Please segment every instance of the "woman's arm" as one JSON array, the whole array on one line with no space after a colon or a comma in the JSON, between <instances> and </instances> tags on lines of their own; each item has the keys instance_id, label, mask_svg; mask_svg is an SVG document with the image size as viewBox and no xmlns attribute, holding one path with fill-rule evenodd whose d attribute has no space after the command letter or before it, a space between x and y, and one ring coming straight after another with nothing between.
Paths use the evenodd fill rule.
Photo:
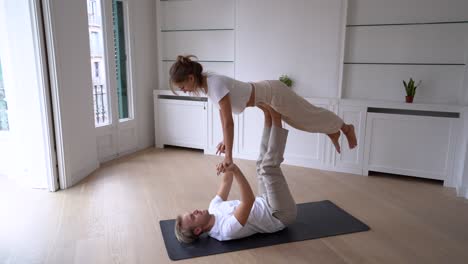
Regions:
<instances>
[{"instance_id":1,"label":"woman's arm","mask_svg":"<svg viewBox=\"0 0 468 264\"><path fill-rule=\"evenodd\" d=\"M232 111L230 99L229 95L226 95L219 101L220 111L223 133L223 140L225 148L225 156L224 165L226 166L232 163L232 152L234 132L234 124L232 116Z\"/></svg>"},{"instance_id":2,"label":"woman's arm","mask_svg":"<svg viewBox=\"0 0 468 264\"><path fill-rule=\"evenodd\" d=\"M217 145L216 149L217 147L216 155L220 155L225 153L225 148L224 139ZM224 124L224 119L222 113L221 115L221 110L219 110L220 120L221 118L221 124Z\"/></svg>"}]
</instances>

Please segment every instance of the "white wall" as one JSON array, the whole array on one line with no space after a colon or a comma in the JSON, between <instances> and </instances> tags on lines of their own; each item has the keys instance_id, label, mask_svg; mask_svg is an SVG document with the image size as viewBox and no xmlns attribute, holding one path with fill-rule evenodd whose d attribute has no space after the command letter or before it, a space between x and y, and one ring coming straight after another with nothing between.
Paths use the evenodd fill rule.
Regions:
<instances>
[{"instance_id":1,"label":"white wall","mask_svg":"<svg viewBox=\"0 0 468 264\"><path fill-rule=\"evenodd\" d=\"M66 176L66 182L61 182L61 187L71 186L87 176L98 167L96 139L93 116L93 107L91 71L89 58L90 50L89 46L88 29L87 8L86 1L65 0L50 0L46 3L50 6L52 30L54 39L52 40L53 50L50 54L56 67L56 72L52 72L56 77L56 83L58 94L58 108L55 113L61 124L61 135L63 139L63 151L64 157L62 161L64 168L63 172Z\"/></svg>"},{"instance_id":2,"label":"white wall","mask_svg":"<svg viewBox=\"0 0 468 264\"><path fill-rule=\"evenodd\" d=\"M131 10L131 30L133 34L134 50L134 75L135 103L135 107L138 129L138 148L142 149L150 147L154 145L154 123L153 100L153 90L157 88L158 79L157 70L157 57L158 49L156 39L157 30L155 30L156 16L156 1L152 0L130 0Z\"/></svg>"},{"instance_id":3,"label":"white wall","mask_svg":"<svg viewBox=\"0 0 468 264\"><path fill-rule=\"evenodd\" d=\"M379 24L383 22L387 23L424 22L457 21L464 21L467 17L468 2L465 0L394 0L390 1L386 0L348 0L349 3L348 8L349 13L348 18L348 24L356 25L363 24Z\"/></svg>"},{"instance_id":4,"label":"white wall","mask_svg":"<svg viewBox=\"0 0 468 264\"><path fill-rule=\"evenodd\" d=\"M170 89L169 84L169 70L177 56L181 54L192 54L197 56L205 71L212 72L229 76L234 77L234 67L235 53L234 55L235 34L234 30L235 24L235 0L197 0L195 1L156 1L159 15L158 19L159 25L154 31L158 33L160 46L160 51L158 59L160 60L159 79L159 85L158 89L165 90Z\"/></svg>"},{"instance_id":5,"label":"white wall","mask_svg":"<svg viewBox=\"0 0 468 264\"><path fill-rule=\"evenodd\" d=\"M444 104L463 104L463 79L466 71L465 58L466 48L468 44L468 23L447 23L445 22L468 21L468 2L463 0L394 0L390 1L382 0L349 0L348 9L347 24L361 26L348 26L346 32L346 41L345 62L349 63L344 66L343 98L381 100L399 102L404 102L405 93L402 80L407 80L411 77L417 81L422 79L422 86L416 91L415 103ZM385 63L380 65L370 64L354 64L357 63ZM443 24L413 24L416 23L439 23ZM437 65L439 64L454 64L452 65Z\"/></svg>"},{"instance_id":6,"label":"white wall","mask_svg":"<svg viewBox=\"0 0 468 264\"><path fill-rule=\"evenodd\" d=\"M288 74L296 83L293 88L297 93L305 97L338 97L339 91L339 77L341 69L341 54L345 1L341 0L296 0L287 2L280 0L262 0L258 1L238 0L236 14L236 54L235 75L239 80L250 81L278 79L281 74Z\"/></svg>"}]
</instances>

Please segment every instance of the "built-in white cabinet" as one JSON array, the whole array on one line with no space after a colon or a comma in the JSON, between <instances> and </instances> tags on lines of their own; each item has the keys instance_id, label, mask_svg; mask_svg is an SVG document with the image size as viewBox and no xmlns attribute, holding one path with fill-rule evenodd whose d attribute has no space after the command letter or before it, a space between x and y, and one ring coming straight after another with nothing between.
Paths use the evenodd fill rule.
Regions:
<instances>
[{"instance_id":1,"label":"built-in white cabinet","mask_svg":"<svg viewBox=\"0 0 468 264\"><path fill-rule=\"evenodd\" d=\"M330 110L339 115L347 124L354 124L358 145L355 149L349 149L345 134L340 137L341 154L337 153L328 137L324 134L312 133L297 130L285 123L284 127L290 131L284 157L284 164L351 173L368 176L369 171L375 171L442 180L446 186L454 186L454 161L460 128L460 109L455 107L395 104L346 100L339 100L320 98L306 98L310 103ZM215 154L217 144L223 140L219 111L206 97L172 96L170 91L154 91L155 106L156 146L170 145L201 149L207 154ZM264 124L263 112L257 108L247 108L241 115L233 115L235 126L233 153L234 158L257 160L260 141Z\"/></svg>"},{"instance_id":2,"label":"built-in white cabinet","mask_svg":"<svg viewBox=\"0 0 468 264\"><path fill-rule=\"evenodd\" d=\"M359 106L342 104L339 107L338 114L344 121L344 122L349 124L353 124L355 131L356 136L358 143L357 147L351 150L344 134L340 137L341 154L334 154L335 160L334 158L335 163L334 166L336 170L341 171L352 172L358 174L362 174L363 158L364 154L366 122L366 115L367 107L363 106Z\"/></svg>"},{"instance_id":3,"label":"built-in white cabinet","mask_svg":"<svg viewBox=\"0 0 468 264\"><path fill-rule=\"evenodd\" d=\"M367 118L364 166L363 170L365 175L370 171L375 171L421 177L446 181L453 172L453 158L456 148L455 141L459 123L458 113L451 113L431 112L408 110L378 109L378 111L370 109Z\"/></svg>"},{"instance_id":4,"label":"built-in white cabinet","mask_svg":"<svg viewBox=\"0 0 468 264\"><path fill-rule=\"evenodd\" d=\"M154 92L155 128L156 146L161 148L165 145L170 145L177 146L200 149L205 149L207 145L207 105L206 98L195 98L184 96L161 95Z\"/></svg>"}]
</instances>

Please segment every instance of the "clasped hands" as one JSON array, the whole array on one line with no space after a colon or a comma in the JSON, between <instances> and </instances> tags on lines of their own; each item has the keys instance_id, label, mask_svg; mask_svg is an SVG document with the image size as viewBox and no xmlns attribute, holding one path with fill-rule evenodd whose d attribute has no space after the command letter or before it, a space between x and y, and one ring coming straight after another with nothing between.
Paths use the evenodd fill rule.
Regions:
<instances>
[{"instance_id":1,"label":"clasped hands","mask_svg":"<svg viewBox=\"0 0 468 264\"><path fill-rule=\"evenodd\" d=\"M232 157L228 156L225 156L224 160L216 166L217 174L218 175L221 173L223 173L230 170L233 164L233 162ZM217 155L225 154L225 146L223 141L221 141L217 146L216 156Z\"/></svg>"}]
</instances>

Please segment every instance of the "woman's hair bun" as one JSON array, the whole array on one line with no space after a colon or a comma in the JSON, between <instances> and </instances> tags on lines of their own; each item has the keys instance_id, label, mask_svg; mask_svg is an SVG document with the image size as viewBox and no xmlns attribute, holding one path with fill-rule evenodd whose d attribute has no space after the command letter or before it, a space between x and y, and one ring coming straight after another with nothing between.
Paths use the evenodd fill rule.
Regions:
<instances>
[{"instance_id":1,"label":"woman's hair bun","mask_svg":"<svg viewBox=\"0 0 468 264\"><path fill-rule=\"evenodd\" d=\"M193 55L189 55L183 56L184 55L180 55L178 56L176 61L183 64L190 64L192 62L192 58L197 59L197 57Z\"/></svg>"}]
</instances>

